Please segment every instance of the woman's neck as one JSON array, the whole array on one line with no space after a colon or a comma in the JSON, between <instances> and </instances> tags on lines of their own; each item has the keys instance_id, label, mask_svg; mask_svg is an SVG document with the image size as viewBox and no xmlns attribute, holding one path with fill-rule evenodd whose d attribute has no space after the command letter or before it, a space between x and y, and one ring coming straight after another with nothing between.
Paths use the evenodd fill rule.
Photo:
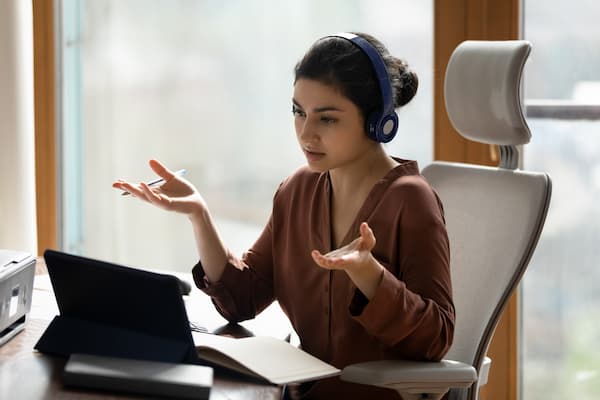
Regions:
<instances>
[{"instance_id":1,"label":"woman's neck","mask_svg":"<svg viewBox=\"0 0 600 400\"><path fill-rule=\"evenodd\" d=\"M392 169L398 164L395 160L388 156L382 146L374 146L372 150L367 151L364 156L350 163L331 170L329 172L333 192L336 198L348 198L348 196L354 196L368 193L375 183L386 175Z\"/></svg>"}]
</instances>

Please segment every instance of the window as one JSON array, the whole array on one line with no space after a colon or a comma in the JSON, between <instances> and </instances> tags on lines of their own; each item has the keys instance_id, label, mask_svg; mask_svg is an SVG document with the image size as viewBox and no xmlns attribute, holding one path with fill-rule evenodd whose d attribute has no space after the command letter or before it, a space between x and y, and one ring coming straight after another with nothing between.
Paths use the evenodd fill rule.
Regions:
<instances>
[{"instance_id":1,"label":"window","mask_svg":"<svg viewBox=\"0 0 600 400\"><path fill-rule=\"evenodd\" d=\"M533 134L532 143L526 146L524 161L527 169L547 171L553 179L553 197L543 234L524 279L522 311L522 398L526 400L547 399L596 399L600 397L600 273L598 266L600 258L600 209L597 202L600 197L600 52L600 28L595 17L600 11L600 5L594 2L577 0L567 3L557 1L525 0L524 5L524 38L532 42L533 51L525 73L525 92L529 124Z\"/></svg>"},{"instance_id":2,"label":"window","mask_svg":"<svg viewBox=\"0 0 600 400\"><path fill-rule=\"evenodd\" d=\"M185 217L170 214L120 195L109 186L116 177L136 181L153 178L146 161L155 157L174 169L187 168L187 176L205 197L225 243L238 255L251 245L268 219L273 195L280 181L305 161L296 144L291 113L293 67L314 40L323 35L345 30L366 31L380 38L394 54L407 60L420 76L420 88L416 98L400 112L400 134L387 148L391 154L418 160L422 166L432 160L432 95L433 1L418 2L389 0L285 1L272 0L230 1L62 0L62 98L62 249L77 253L135 266L188 271L197 259L191 226Z\"/></svg>"}]
</instances>

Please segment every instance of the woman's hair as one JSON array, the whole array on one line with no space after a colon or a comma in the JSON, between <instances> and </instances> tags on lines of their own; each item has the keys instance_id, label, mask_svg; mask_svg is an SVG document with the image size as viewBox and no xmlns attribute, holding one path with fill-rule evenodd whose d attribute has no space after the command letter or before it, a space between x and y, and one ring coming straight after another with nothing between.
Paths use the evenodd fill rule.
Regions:
<instances>
[{"instance_id":1,"label":"woman's hair","mask_svg":"<svg viewBox=\"0 0 600 400\"><path fill-rule=\"evenodd\" d=\"M382 109L383 103L379 85L371 62L367 55L356 45L344 38L332 36L322 38L315 42L295 67L295 76L294 83L302 78L312 79L337 89L358 107L365 118L372 111ZM408 66L406 62L391 55L382 43L368 34L352 32L362 37L375 47L383 59L391 82L394 108L400 107L408 103L416 93L418 85L418 77Z\"/></svg>"}]
</instances>

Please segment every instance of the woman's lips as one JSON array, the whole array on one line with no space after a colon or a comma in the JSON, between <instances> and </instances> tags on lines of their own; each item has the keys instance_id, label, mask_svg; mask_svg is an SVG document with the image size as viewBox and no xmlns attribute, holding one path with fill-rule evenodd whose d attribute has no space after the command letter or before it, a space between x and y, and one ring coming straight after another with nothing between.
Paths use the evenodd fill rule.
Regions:
<instances>
[{"instance_id":1,"label":"woman's lips","mask_svg":"<svg viewBox=\"0 0 600 400\"><path fill-rule=\"evenodd\" d=\"M325 153L322 153L305 149L304 148L304 152L306 157L309 161L315 162L313 161L318 161L325 157Z\"/></svg>"}]
</instances>

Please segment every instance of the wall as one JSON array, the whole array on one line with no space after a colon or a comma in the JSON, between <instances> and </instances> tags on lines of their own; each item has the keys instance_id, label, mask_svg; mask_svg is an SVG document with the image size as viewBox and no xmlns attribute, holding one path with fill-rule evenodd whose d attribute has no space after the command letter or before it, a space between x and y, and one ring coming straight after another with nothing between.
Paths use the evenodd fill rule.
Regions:
<instances>
[{"instance_id":1,"label":"wall","mask_svg":"<svg viewBox=\"0 0 600 400\"><path fill-rule=\"evenodd\" d=\"M33 60L32 2L17 0L0 0L0 248L15 249L36 253L34 150Z\"/></svg>"}]
</instances>

